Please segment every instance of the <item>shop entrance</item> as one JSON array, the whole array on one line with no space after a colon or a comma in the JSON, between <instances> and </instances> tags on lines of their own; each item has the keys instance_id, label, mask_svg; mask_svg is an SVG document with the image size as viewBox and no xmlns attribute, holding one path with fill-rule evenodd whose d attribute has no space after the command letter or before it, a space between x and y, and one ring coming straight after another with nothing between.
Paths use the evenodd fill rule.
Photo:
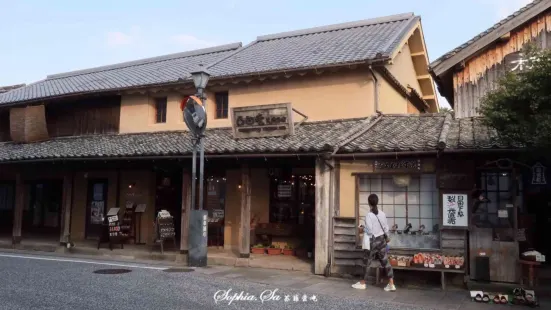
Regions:
<instances>
[{"instance_id":1,"label":"shop entrance","mask_svg":"<svg viewBox=\"0 0 551 310\"><path fill-rule=\"evenodd\" d=\"M51 180L47 181L41 181L33 182L28 184L29 199L23 211L23 223L22 230L23 234L35 236L54 236L58 237L60 232L60 225L63 184L61 180Z\"/></svg>"},{"instance_id":2,"label":"shop entrance","mask_svg":"<svg viewBox=\"0 0 551 310\"><path fill-rule=\"evenodd\" d=\"M531 220L522 227L526 227L529 232L529 242L524 250L534 249L540 252L547 257L551 257L551 243L548 239L548 231L551 224L551 194L547 189L535 192L529 192L526 196L527 213L530 215ZM544 264L551 265L551 259L547 259Z\"/></svg>"},{"instance_id":3,"label":"shop entrance","mask_svg":"<svg viewBox=\"0 0 551 310\"><path fill-rule=\"evenodd\" d=\"M103 220L108 210L106 210L107 204L107 199L108 179L90 179L88 183L86 215L86 239L96 239L101 236L103 227Z\"/></svg>"},{"instance_id":4,"label":"shop entrance","mask_svg":"<svg viewBox=\"0 0 551 310\"><path fill-rule=\"evenodd\" d=\"M182 174L181 169L158 171L156 177L155 216L156 217L159 211L164 210L168 211L173 218L176 237L177 242L179 242L181 234L181 213L182 191Z\"/></svg>"},{"instance_id":5,"label":"shop entrance","mask_svg":"<svg viewBox=\"0 0 551 310\"><path fill-rule=\"evenodd\" d=\"M269 223L259 223L256 227L254 237L251 241L252 245L262 243L286 250L292 250L292 253L301 258L308 259L313 259L313 252L315 241L315 178L313 169L276 168L269 170L270 180L270 192Z\"/></svg>"}]
</instances>

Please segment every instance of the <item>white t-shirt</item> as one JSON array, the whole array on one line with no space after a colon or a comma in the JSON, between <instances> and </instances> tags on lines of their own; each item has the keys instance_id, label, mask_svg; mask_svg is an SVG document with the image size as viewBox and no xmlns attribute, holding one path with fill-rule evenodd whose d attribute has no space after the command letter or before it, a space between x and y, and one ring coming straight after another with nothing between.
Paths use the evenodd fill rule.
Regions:
<instances>
[{"instance_id":1,"label":"white t-shirt","mask_svg":"<svg viewBox=\"0 0 551 310\"><path fill-rule=\"evenodd\" d=\"M366 227L369 235L373 236L375 238L383 235L386 233L388 235L389 229L386 216L383 211L379 210L377 215L371 212L366 215L365 220ZM380 220L380 225L379 223Z\"/></svg>"}]
</instances>

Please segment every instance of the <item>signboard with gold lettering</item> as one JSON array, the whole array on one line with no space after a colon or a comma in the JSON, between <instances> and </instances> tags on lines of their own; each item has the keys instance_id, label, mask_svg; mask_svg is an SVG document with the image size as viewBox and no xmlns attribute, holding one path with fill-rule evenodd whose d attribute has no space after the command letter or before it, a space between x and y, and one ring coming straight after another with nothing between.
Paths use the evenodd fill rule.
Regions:
<instances>
[{"instance_id":1,"label":"signboard with gold lettering","mask_svg":"<svg viewBox=\"0 0 551 310\"><path fill-rule=\"evenodd\" d=\"M290 135L294 134L294 129L292 117L292 108L290 103L277 104L254 106L232 108L232 122L234 138L238 139L245 138L272 137Z\"/></svg>"}]
</instances>

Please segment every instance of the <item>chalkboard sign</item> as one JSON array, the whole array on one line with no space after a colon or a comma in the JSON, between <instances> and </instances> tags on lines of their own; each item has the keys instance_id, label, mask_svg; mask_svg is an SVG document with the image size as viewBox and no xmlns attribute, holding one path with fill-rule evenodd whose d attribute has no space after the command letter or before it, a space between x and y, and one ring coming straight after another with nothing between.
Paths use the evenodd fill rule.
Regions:
<instances>
[{"instance_id":1,"label":"chalkboard sign","mask_svg":"<svg viewBox=\"0 0 551 310\"><path fill-rule=\"evenodd\" d=\"M173 217L168 217L166 218L158 218L157 220L157 224L159 236L159 239L163 240L175 238L175 230L174 226Z\"/></svg>"}]
</instances>

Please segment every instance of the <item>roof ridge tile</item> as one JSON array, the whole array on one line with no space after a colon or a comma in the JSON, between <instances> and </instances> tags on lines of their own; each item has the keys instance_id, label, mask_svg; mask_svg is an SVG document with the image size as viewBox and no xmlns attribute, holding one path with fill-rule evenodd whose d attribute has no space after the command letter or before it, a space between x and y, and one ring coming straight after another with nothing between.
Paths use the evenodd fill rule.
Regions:
<instances>
[{"instance_id":1,"label":"roof ridge tile","mask_svg":"<svg viewBox=\"0 0 551 310\"><path fill-rule=\"evenodd\" d=\"M415 16L413 12L408 13L398 14L362 20L356 21L323 26L309 28L266 35L258 36L256 41L263 41L279 39L312 34L325 32L334 31L367 26L398 21L406 20L411 18Z\"/></svg>"}]
</instances>

